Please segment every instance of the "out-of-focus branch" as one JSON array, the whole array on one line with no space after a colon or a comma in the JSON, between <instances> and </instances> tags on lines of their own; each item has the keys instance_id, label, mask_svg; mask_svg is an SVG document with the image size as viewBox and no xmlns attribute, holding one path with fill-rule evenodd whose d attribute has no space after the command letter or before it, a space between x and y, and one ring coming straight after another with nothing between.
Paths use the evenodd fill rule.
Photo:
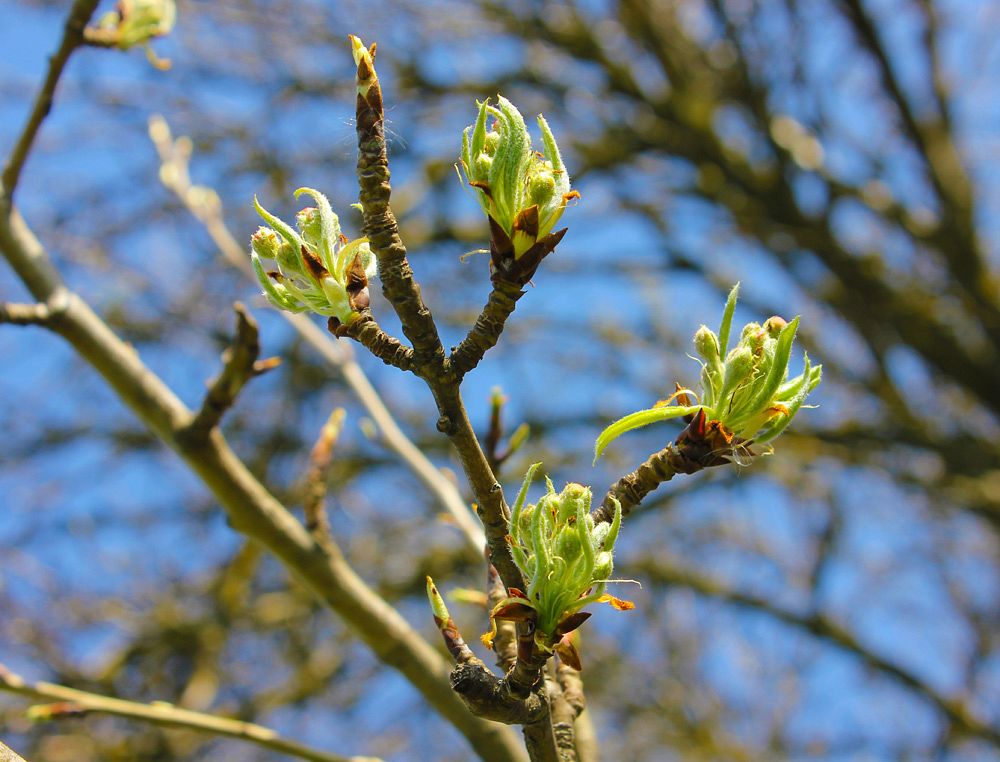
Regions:
<instances>
[{"instance_id":1,"label":"out-of-focus branch","mask_svg":"<svg viewBox=\"0 0 1000 762\"><path fill-rule=\"evenodd\" d=\"M224 414L235 402L244 385L252 378L271 370L280 363L280 358L271 358L262 361L258 361L260 351L258 326L242 303L238 302L233 306L237 317L236 330L231 344L222 355L224 368L210 385L201 407L194 417L184 435L198 438L206 436L208 432L219 424Z\"/></svg>"},{"instance_id":2,"label":"out-of-focus branch","mask_svg":"<svg viewBox=\"0 0 1000 762\"><path fill-rule=\"evenodd\" d=\"M25 760L1 741L0 742L0 762L27 762Z\"/></svg>"},{"instance_id":3,"label":"out-of-focus branch","mask_svg":"<svg viewBox=\"0 0 1000 762\"><path fill-rule=\"evenodd\" d=\"M43 681L29 682L0 664L0 690L46 701L53 701L58 703L31 707L28 711L33 720L53 720L65 716L78 716L85 713L109 714L162 726L193 730L252 743L267 749L314 762L381 762L375 757L348 756L317 750L280 736L276 731L260 725L184 709L165 702L142 703L104 696Z\"/></svg>"},{"instance_id":4,"label":"out-of-focus branch","mask_svg":"<svg viewBox=\"0 0 1000 762\"><path fill-rule=\"evenodd\" d=\"M332 538L329 521L325 507L325 501L327 489L327 473L332 457L333 451L342 428L345 415L344 408L336 408L331 413L311 451L308 474L306 480L303 508L306 521L306 527L320 545L328 546L332 542Z\"/></svg>"},{"instance_id":5,"label":"out-of-focus branch","mask_svg":"<svg viewBox=\"0 0 1000 762\"><path fill-rule=\"evenodd\" d=\"M46 253L17 211L0 215L0 250L36 299L45 302L61 289L66 290L66 306L52 322L51 329L63 337L105 380L121 399L164 443L176 451L225 508L232 527L265 546L320 599L338 613L383 662L400 671L423 695L429 703L465 736L483 759L508 762L522 757L514 736L507 731L471 715L447 685L448 664L393 607L365 584L336 549L326 551L265 488L231 450L217 427L200 440L182 436L194 416L161 379L142 363L135 350L120 339L80 297L66 289Z\"/></svg>"},{"instance_id":6,"label":"out-of-focus branch","mask_svg":"<svg viewBox=\"0 0 1000 762\"><path fill-rule=\"evenodd\" d=\"M339 373L375 424L384 445L393 451L443 507L457 525L472 553L479 557L486 542L483 530L456 488L405 435L358 363L349 344L339 343L304 315L280 311L278 312L319 355ZM256 283L245 248L237 242L224 222L220 198L212 189L191 184L188 167L192 148L190 139L182 137L173 139L165 121L158 116L150 120L150 136L160 156L161 164L160 178L164 185L178 197L192 215L201 221L227 263L239 270Z\"/></svg>"},{"instance_id":7,"label":"out-of-focus branch","mask_svg":"<svg viewBox=\"0 0 1000 762\"><path fill-rule=\"evenodd\" d=\"M56 291L50 299L45 302L23 304L19 303L0 303L0 323L7 323L15 325L35 325L46 327L61 310L65 308L65 291Z\"/></svg>"},{"instance_id":8,"label":"out-of-focus branch","mask_svg":"<svg viewBox=\"0 0 1000 762\"><path fill-rule=\"evenodd\" d=\"M903 685L925 699L946 717L957 733L985 739L994 744L1000 744L1000 730L979 719L963 699L944 696L914 674L871 651L842 626L826 615L818 612L800 614L778 606L764 598L734 590L699 573L661 561L637 565L648 579L668 585L684 587L703 595L766 614L784 623L806 631L818 638L860 658L867 666Z\"/></svg>"},{"instance_id":9,"label":"out-of-focus branch","mask_svg":"<svg viewBox=\"0 0 1000 762\"><path fill-rule=\"evenodd\" d=\"M83 36L84 30L100 0L76 0L71 8L66 20L62 39L57 50L50 58L45 79L38 93L26 122L0 176L0 193L7 204L10 204L22 170L42 123L51 110L57 85L72 53L83 44Z\"/></svg>"}]
</instances>

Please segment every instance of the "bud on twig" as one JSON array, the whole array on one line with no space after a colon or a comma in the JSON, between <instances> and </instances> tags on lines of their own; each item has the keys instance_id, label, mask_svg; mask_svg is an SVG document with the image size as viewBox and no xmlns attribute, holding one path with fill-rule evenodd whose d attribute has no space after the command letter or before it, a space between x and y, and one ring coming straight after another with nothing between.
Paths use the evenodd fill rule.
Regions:
<instances>
[{"instance_id":1,"label":"bud on twig","mask_svg":"<svg viewBox=\"0 0 1000 762\"><path fill-rule=\"evenodd\" d=\"M491 235L491 258L494 275L522 284L530 279L541 260L555 248L566 230L552 232L570 198L579 198L579 193L570 189L570 182L554 137L545 119L538 116L544 151L540 153L534 151L523 117L512 103L500 95L497 107L491 106L488 100L480 103L477 122L464 130L460 163L470 186L474 187L480 205L490 221Z\"/></svg>"},{"instance_id":2,"label":"bud on twig","mask_svg":"<svg viewBox=\"0 0 1000 762\"><path fill-rule=\"evenodd\" d=\"M296 197L305 194L312 196L317 206L303 209L296 216L298 231L268 212L254 199L256 211L272 228L262 227L251 237L251 259L258 279L268 300L278 308L293 312L309 311L330 317L343 325L350 325L369 304L368 281L375 273L376 263L366 238L349 241L341 234L339 220L325 196L310 188L300 188L295 193ZM262 259L272 260L278 268L274 271L265 271Z\"/></svg>"},{"instance_id":3,"label":"bud on twig","mask_svg":"<svg viewBox=\"0 0 1000 762\"><path fill-rule=\"evenodd\" d=\"M634 605L604 593L613 569L613 550L621 524L621 511L619 505L611 522L595 525L590 513L591 489L578 484L569 484L558 494L547 479L548 492L536 504L525 506L527 491L540 464L536 463L530 467L511 512L508 538L514 560L528 583L527 592L509 590L510 596L495 606L491 614L494 629L482 638L489 645L495 632L495 619L534 622L534 642L543 652L550 653L566 634L576 629L590 615L580 611L591 602L608 602L622 610L632 609Z\"/></svg>"},{"instance_id":4,"label":"bud on twig","mask_svg":"<svg viewBox=\"0 0 1000 762\"><path fill-rule=\"evenodd\" d=\"M613 440L627 431L659 421L680 417L686 418L691 424L681 437L688 439L708 439L718 447L739 448L752 455L749 445L767 443L780 435L798 412L810 392L821 382L822 366L812 366L806 354L803 373L787 380L790 353L799 322L798 316L790 322L776 316L769 318L764 324L750 323L743 328L738 345L726 355L739 284L729 294L718 336L704 325L694 336L695 348L702 359L701 394L695 395L690 389L680 389L670 398L650 409L637 412L618 420L602 432L595 445L595 461ZM686 395L698 396L700 404L670 404L676 401L689 402ZM716 459L732 454L713 452Z\"/></svg>"},{"instance_id":5,"label":"bud on twig","mask_svg":"<svg viewBox=\"0 0 1000 762\"><path fill-rule=\"evenodd\" d=\"M98 22L97 26L86 30L85 37L89 43L104 47L115 47L121 50L128 50L138 45L144 46L148 58L153 65L161 69L171 68L169 60L157 58L149 44L152 39L164 36L173 30L176 19L176 8L174 0L119 0L116 10L106 13Z\"/></svg>"}]
</instances>

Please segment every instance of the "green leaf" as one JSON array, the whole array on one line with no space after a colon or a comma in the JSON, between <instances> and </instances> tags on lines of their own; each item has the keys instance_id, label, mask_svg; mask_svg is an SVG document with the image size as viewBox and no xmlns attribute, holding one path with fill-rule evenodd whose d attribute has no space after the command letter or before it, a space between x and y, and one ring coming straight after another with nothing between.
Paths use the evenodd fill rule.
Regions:
<instances>
[{"instance_id":1,"label":"green leaf","mask_svg":"<svg viewBox=\"0 0 1000 762\"><path fill-rule=\"evenodd\" d=\"M808 394L815 386L811 381L802 385L794 398L787 404L788 414L780 416L772 425L764 429L759 436L754 437L754 442L762 444L777 438L791 422L802 405ZM811 368L808 356L806 354L803 378L812 378ZM817 385L821 374L817 372L815 376ZM821 370L821 366L817 366L816 370Z\"/></svg>"},{"instance_id":2,"label":"green leaf","mask_svg":"<svg viewBox=\"0 0 1000 762\"><path fill-rule=\"evenodd\" d=\"M720 346L720 356L725 359L728 349L728 345L735 308L737 301L740 284L738 281L731 290L727 298L719 333L718 337Z\"/></svg>"},{"instance_id":3,"label":"green leaf","mask_svg":"<svg viewBox=\"0 0 1000 762\"><path fill-rule=\"evenodd\" d=\"M624 433L657 422L687 415L692 414L703 406L665 406L643 410L621 418L602 431L595 443L595 451L594 464L595 464L609 444Z\"/></svg>"},{"instance_id":4,"label":"green leaf","mask_svg":"<svg viewBox=\"0 0 1000 762\"><path fill-rule=\"evenodd\" d=\"M515 500L512 510L510 522L510 533L515 539L519 539L519 518L523 508L529 488L538 469L542 465L541 462L536 462L529 467L524 480Z\"/></svg>"},{"instance_id":5,"label":"green leaf","mask_svg":"<svg viewBox=\"0 0 1000 762\"><path fill-rule=\"evenodd\" d=\"M343 268L339 267L335 255L335 246L339 243L340 229L339 220L325 195L314 189L302 186L293 192L296 199L305 193L315 200L320 217L321 229L321 249L319 253L324 266L338 281L343 282L344 278Z\"/></svg>"},{"instance_id":6,"label":"green leaf","mask_svg":"<svg viewBox=\"0 0 1000 762\"><path fill-rule=\"evenodd\" d=\"M764 383L759 387L747 409L757 410L769 404L784 381L786 374L792 346L799 323L799 317L797 316L784 327L778 337L773 359Z\"/></svg>"},{"instance_id":7,"label":"green leaf","mask_svg":"<svg viewBox=\"0 0 1000 762\"><path fill-rule=\"evenodd\" d=\"M288 242L292 246L296 252L300 251L303 241L296 231L289 225L263 208L255 195L254 198L254 206L258 214Z\"/></svg>"}]
</instances>

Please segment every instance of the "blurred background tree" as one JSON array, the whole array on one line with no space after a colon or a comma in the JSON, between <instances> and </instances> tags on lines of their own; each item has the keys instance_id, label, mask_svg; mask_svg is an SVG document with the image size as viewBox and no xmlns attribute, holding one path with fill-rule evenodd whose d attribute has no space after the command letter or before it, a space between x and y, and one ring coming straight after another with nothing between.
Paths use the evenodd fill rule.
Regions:
<instances>
[{"instance_id":1,"label":"blurred background tree","mask_svg":"<svg viewBox=\"0 0 1000 762\"><path fill-rule=\"evenodd\" d=\"M529 462L543 459L557 485L572 479L601 489L675 436L656 426L620 440L594 470L589 465L594 437L606 423L696 380L688 339L701 322L714 320L731 283L744 283L737 320L802 313L802 343L825 367L825 384L771 457L670 482L629 518L620 539L615 573L642 582L630 614L596 613L583 636L584 684L605 760L988 759L1000 755L1000 300L997 277L1000 220L1000 9L985 0L505 2L234 2L180 2L178 29L156 49L174 61L170 73L153 70L143 56L85 49L74 58L19 189L19 204L72 286L194 407L231 331L233 300L247 301L261 325L262 348L284 365L252 383L224 423L236 451L288 506L302 503L309 449L333 406L347 410L327 480L333 531L357 571L428 637L435 636L422 589L427 572L444 588L481 586L481 566L432 496L383 444L340 376L256 296L257 287L225 263L203 225L156 179L160 164L145 127L154 112L192 140L191 177L218 192L225 221L242 244L256 226L252 194L285 216L295 186L320 187L342 208L356 198L352 82L345 41L349 32L377 42L390 123L395 208L417 274L449 346L458 342L488 293L486 256L471 254L488 240L474 197L454 176L460 134L480 99L502 92L527 114L545 112L583 199L564 215L571 232L538 274L497 348L467 380L465 397L481 435L487 432L492 386L504 388L507 429L526 421L532 436L501 468L503 483L515 487ZM141 701L163 700L266 724L310 745L401 760L468 759L468 747L397 673L387 669L271 557L230 530L214 499L61 341L36 329L2 326L0 497L0 660L23 675ZM272 759L275 753L197 734L98 717L31 725L20 698L1 696L3 738L30 761ZM61 29L64 3L0 2L0 146L12 145ZM439 467L456 470L422 384L357 353L402 427ZM466 635L481 631L483 610L452 605ZM1 270L0 298L24 297L14 275ZM373 311L394 332L387 305L374 294Z\"/></svg>"}]
</instances>

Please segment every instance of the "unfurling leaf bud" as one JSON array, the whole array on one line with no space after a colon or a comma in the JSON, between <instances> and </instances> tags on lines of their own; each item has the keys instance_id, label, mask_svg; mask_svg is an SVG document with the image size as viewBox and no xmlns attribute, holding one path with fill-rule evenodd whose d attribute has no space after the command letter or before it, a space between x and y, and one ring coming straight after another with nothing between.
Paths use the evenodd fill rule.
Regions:
<instances>
[{"instance_id":1,"label":"unfurling leaf bud","mask_svg":"<svg viewBox=\"0 0 1000 762\"><path fill-rule=\"evenodd\" d=\"M254 252L262 258L274 260L278 259L282 241L273 229L261 226L251 237L251 245Z\"/></svg>"},{"instance_id":2,"label":"unfurling leaf bud","mask_svg":"<svg viewBox=\"0 0 1000 762\"><path fill-rule=\"evenodd\" d=\"M763 326L763 330L772 338L776 338L785 327L787 323L784 319L779 316L772 316L766 320Z\"/></svg>"},{"instance_id":3,"label":"unfurling leaf bud","mask_svg":"<svg viewBox=\"0 0 1000 762\"><path fill-rule=\"evenodd\" d=\"M718 448L741 446L744 453L753 454L748 445L769 442L782 433L821 379L821 366L811 366L807 355L803 373L787 381L788 364L799 318L787 322L779 316L772 316L762 325L753 321L743 327L737 346L727 353L723 364L718 357L727 349L738 292L738 285L729 293L718 337L704 325L694 335L695 348L703 360L700 405L690 405L682 401L678 406L662 405L626 416L605 429L597 440L596 450L598 457L610 442L625 432L658 421L684 416L691 424L682 436L688 441L709 437L710 466L725 461L725 455L720 457Z\"/></svg>"},{"instance_id":4,"label":"unfurling leaf bud","mask_svg":"<svg viewBox=\"0 0 1000 762\"><path fill-rule=\"evenodd\" d=\"M714 363L720 360L720 351L718 339L715 333L703 324L694 335L694 343L696 350L703 359L708 363Z\"/></svg>"},{"instance_id":5,"label":"unfurling leaf bud","mask_svg":"<svg viewBox=\"0 0 1000 762\"><path fill-rule=\"evenodd\" d=\"M431 606L434 618L439 627L445 625L451 618L444 600L430 576L426 576L426 590L429 602Z\"/></svg>"},{"instance_id":6,"label":"unfurling leaf bud","mask_svg":"<svg viewBox=\"0 0 1000 762\"><path fill-rule=\"evenodd\" d=\"M546 121L539 115L538 120L544 150L541 154L533 150L531 139L522 115L508 100L500 96L496 108L487 101L478 104L479 112L476 122L463 132L460 165L481 206L491 223L491 259L495 277L498 272L504 277L526 283L542 259L555 248L563 233L552 233L569 199L580 196L570 186L568 174L563 166L558 147Z\"/></svg>"},{"instance_id":7,"label":"unfurling leaf bud","mask_svg":"<svg viewBox=\"0 0 1000 762\"><path fill-rule=\"evenodd\" d=\"M174 0L119 0L116 10L107 13L98 20L96 29L89 30L102 44L116 47L122 50L128 50L136 46L143 46L151 63L159 69L170 69L170 62L156 57L149 45L152 39L163 36L172 31L176 20L176 8Z\"/></svg>"},{"instance_id":8,"label":"unfurling leaf bud","mask_svg":"<svg viewBox=\"0 0 1000 762\"><path fill-rule=\"evenodd\" d=\"M527 491L540 463L530 468L512 508L509 539L515 563L525 576L528 586L525 598L508 599L504 603L515 603L533 610L536 629L535 642L544 650L550 651L563 633L558 628L588 604L600 600L612 569L612 552L621 522L621 510L619 505L613 522L594 525L590 512L592 494L588 487L571 482L558 494L550 481L547 485L547 493L534 505L525 506ZM501 606L494 608L494 616L507 611Z\"/></svg>"},{"instance_id":9,"label":"unfurling leaf bud","mask_svg":"<svg viewBox=\"0 0 1000 762\"><path fill-rule=\"evenodd\" d=\"M724 367L724 389L732 391L752 373L754 365L754 354L750 348L744 345L740 345L729 353L726 359Z\"/></svg>"},{"instance_id":10,"label":"unfurling leaf bud","mask_svg":"<svg viewBox=\"0 0 1000 762\"><path fill-rule=\"evenodd\" d=\"M368 304L367 280L375 274L375 261L366 238L349 241L342 236L338 219L324 195L310 188L299 188L294 195L311 195L317 206L304 208L296 216L297 230L268 212L255 200L256 211L272 228L259 228L251 238L251 257L255 272L268 300L277 307L294 312L310 311L336 319L343 325L349 325ZM277 271L265 272L262 259L272 260L277 265Z\"/></svg>"}]
</instances>

